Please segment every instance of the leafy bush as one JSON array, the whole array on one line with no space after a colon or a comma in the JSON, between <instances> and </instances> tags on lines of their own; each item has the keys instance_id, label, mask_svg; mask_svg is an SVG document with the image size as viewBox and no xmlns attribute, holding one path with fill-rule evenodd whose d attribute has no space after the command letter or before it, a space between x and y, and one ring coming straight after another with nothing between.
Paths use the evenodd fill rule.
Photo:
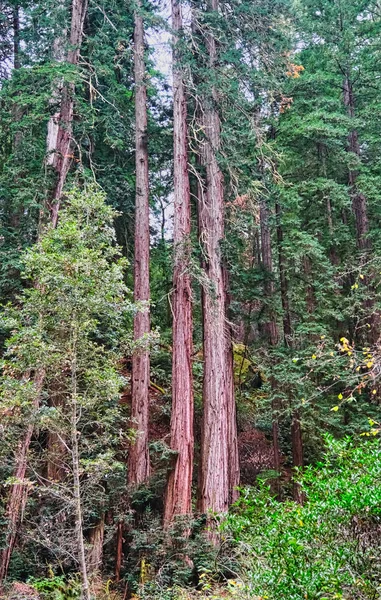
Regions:
<instances>
[{"instance_id":1,"label":"leafy bush","mask_svg":"<svg viewBox=\"0 0 381 600\"><path fill-rule=\"evenodd\" d=\"M327 450L324 461L313 467L309 467L300 478L306 500L303 506L290 501L281 503L271 496L269 488L263 484L259 484L257 489L250 489L242 492L241 498L227 519L225 528L231 532L238 546L242 570L245 574L250 595L270 600L326 600L330 599L363 600L375 600L381 597L381 445L377 439L355 444L351 439L336 441L327 437Z\"/></svg>"},{"instance_id":2,"label":"leafy bush","mask_svg":"<svg viewBox=\"0 0 381 600\"><path fill-rule=\"evenodd\" d=\"M48 578L29 578L28 583L35 589L36 589L44 600L78 600L81 596L81 586L79 578L73 578L67 579L63 576L53 576Z\"/></svg>"}]
</instances>

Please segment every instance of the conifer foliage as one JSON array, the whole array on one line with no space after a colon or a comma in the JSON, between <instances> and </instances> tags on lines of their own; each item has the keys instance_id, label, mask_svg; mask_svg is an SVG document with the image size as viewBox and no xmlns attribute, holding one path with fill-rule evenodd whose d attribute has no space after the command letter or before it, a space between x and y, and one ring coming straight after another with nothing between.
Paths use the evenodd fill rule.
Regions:
<instances>
[{"instance_id":1,"label":"conifer foliage","mask_svg":"<svg viewBox=\"0 0 381 600\"><path fill-rule=\"evenodd\" d=\"M45 0L41 2L2 0L0 22L0 595L10 599L23 592L49 600L80 598L87 600L218 598L304 598L373 600L379 596L380 552L379 438L381 426L381 294L381 135L381 10L378 0L139 0Z\"/></svg>"}]
</instances>

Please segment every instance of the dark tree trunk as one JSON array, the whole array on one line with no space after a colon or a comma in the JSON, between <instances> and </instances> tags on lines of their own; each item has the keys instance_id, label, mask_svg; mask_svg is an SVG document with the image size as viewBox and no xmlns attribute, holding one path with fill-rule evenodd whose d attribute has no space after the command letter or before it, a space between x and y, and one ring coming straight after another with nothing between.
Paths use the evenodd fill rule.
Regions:
<instances>
[{"instance_id":1,"label":"dark tree trunk","mask_svg":"<svg viewBox=\"0 0 381 600\"><path fill-rule=\"evenodd\" d=\"M284 343L286 347L292 348L292 335L291 318L288 295L288 281L286 275L286 264L283 249L283 231L281 217L281 208L278 202L276 204L277 230L278 256L279 271L280 277L281 297L283 313L283 323ZM292 411L291 434L292 453L293 461L293 467L303 467L303 439L299 412L297 409ZM300 486L294 482L293 491L293 496L295 501L300 502L303 500Z\"/></svg>"},{"instance_id":2,"label":"dark tree trunk","mask_svg":"<svg viewBox=\"0 0 381 600\"><path fill-rule=\"evenodd\" d=\"M16 4L13 8L13 61L14 69L18 69L21 67L20 56L20 29L19 10L19 6Z\"/></svg>"},{"instance_id":3,"label":"dark tree trunk","mask_svg":"<svg viewBox=\"0 0 381 600\"><path fill-rule=\"evenodd\" d=\"M348 179L352 197L352 207L355 219L356 226L357 240L358 247L360 251L365 251L370 250L370 241L368 237L369 230L369 226L367 210L367 201L365 196L358 190L357 181L359 174L357 170L349 170ZM352 82L348 74L344 79L343 88L343 97L348 116L351 118L355 118L355 107ZM357 129L353 129L348 136L348 151L353 153L360 159L360 149Z\"/></svg>"},{"instance_id":4,"label":"dark tree trunk","mask_svg":"<svg viewBox=\"0 0 381 600\"><path fill-rule=\"evenodd\" d=\"M273 264L271 234L269 219L269 211L266 200L263 196L260 201L260 228L262 263L265 273L264 290L264 294L267 304L271 306L268 311L268 319L265 324L265 329L270 347L274 348L279 343L279 335L275 312L271 305L274 297ZM279 420L280 400L276 397L277 383L274 377L270 377L270 382L273 396L272 405L272 435L274 459L274 469L279 474L281 462L280 458L279 435ZM280 484L279 477L277 477L276 484L276 492L279 497L280 491Z\"/></svg>"},{"instance_id":5,"label":"dark tree trunk","mask_svg":"<svg viewBox=\"0 0 381 600\"><path fill-rule=\"evenodd\" d=\"M149 266L150 241L149 222L149 186L147 132L147 93L145 79L144 36L143 20L140 12L141 4L138 0L138 9L135 15L134 46L134 73L135 77L136 179L135 234L134 273L134 299L137 304L142 302L147 305L137 312L134 321L134 341L140 340L150 334L150 316L148 303L150 299ZM144 347L134 351L132 362L132 391L131 426L136 432L136 441L131 445L128 462L128 480L130 484L138 485L147 480L150 473L148 438L150 358L149 351Z\"/></svg>"},{"instance_id":6,"label":"dark tree trunk","mask_svg":"<svg viewBox=\"0 0 381 600\"><path fill-rule=\"evenodd\" d=\"M283 247L284 243L283 238L283 230L281 220L281 208L279 203L276 203L277 234L278 256L279 273L282 309L283 313L283 324L284 342L286 347L290 347L292 331L290 311L288 295L288 286L286 274L286 265Z\"/></svg>"},{"instance_id":7,"label":"dark tree trunk","mask_svg":"<svg viewBox=\"0 0 381 600\"><path fill-rule=\"evenodd\" d=\"M118 582L120 581L122 563L123 561L123 549L124 523L121 521L119 521L117 526L116 547L115 571L115 581Z\"/></svg>"},{"instance_id":8,"label":"dark tree trunk","mask_svg":"<svg viewBox=\"0 0 381 600\"><path fill-rule=\"evenodd\" d=\"M186 515L192 512L191 500L192 492L193 458L194 445L193 432L193 388L191 355L192 357L192 311L191 284L189 272L191 218L190 188L188 172L187 141L187 108L183 77L180 66L178 53L175 48L173 55L174 125L174 263L172 304L173 308L173 352L172 377L171 448L176 454L174 467L169 476L165 500L164 523L170 524L176 515ZM176 39L182 30L182 19L180 1L172 0L172 25Z\"/></svg>"},{"instance_id":9,"label":"dark tree trunk","mask_svg":"<svg viewBox=\"0 0 381 600\"><path fill-rule=\"evenodd\" d=\"M201 195L200 220L201 241L203 245L205 277L207 283L203 287L203 337L204 357L203 408L199 492L198 496L199 510L204 513L210 511L222 513L227 511L229 503L235 494L232 489L238 484L238 459L235 404L232 367L233 369L232 347L230 331L226 318L228 301L226 285L227 279L221 253L221 243L224 237L224 199L223 176L217 160L217 153L220 146L220 122L216 107L218 97L214 88L211 98L204 98L203 118L204 139L201 150L201 158L206 174L206 185ZM216 42L212 34L207 34L205 41L209 58L209 68L214 69L216 60ZM209 10L218 10L218 0L209 0Z\"/></svg>"}]
</instances>

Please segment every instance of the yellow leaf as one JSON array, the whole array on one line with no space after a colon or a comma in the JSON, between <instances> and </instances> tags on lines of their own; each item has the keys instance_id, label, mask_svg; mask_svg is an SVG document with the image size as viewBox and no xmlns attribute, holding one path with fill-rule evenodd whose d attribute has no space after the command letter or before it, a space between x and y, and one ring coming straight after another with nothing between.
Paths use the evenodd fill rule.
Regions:
<instances>
[{"instance_id":1,"label":"yellow leaf","mask_svg":"<svg viewBox=\"0 0 381 600\"><path fill-rule=\"evenodd\" d=\"M335 406L330 410L336 412L339 410L339 406Z\"/></svg>"},{"instance_id":2,"label":"yellow leaf","mask_svg":"<svg viewBox=\"0 0 381 600\"><path fill-rule=\"evenodd\" d=\"M317 357L314 353L311 358L314 360L316 360Z\"/></svg>"},{"instance_id":3,"label":"yellow leaf","mask_svg":"<svg viewBox=\"0 0 381 600\"><path fill-rule=\"evenodd\" d=\"M361 278L359 279L364 279L364 275L362 274L361 273L359 277Z\"/></svg>"},{"instance_id":4,"label":"yellow leaf","mask_svg":"<svg viewBox=\"0 0 381 600\"><path fill-rule=\"evenodd\" d=\"M341 400L343 399L343 395L341 393L338 395L338 399Z\"/></svg>"},{"instance_id":5,"label":"yellow leaf","mask_svg":"<svg viewBox=\"0 0 381 600\"><path fill-rule=\"evenodd\" d=\"M375 389L373 389L372 392L373 395L377 394L377 390Z\"/></svg>"},{"instance_id":6,"label":"yellow leaf","mask_svg":"<svg viewBox=\"0 0 381 600\"><path fill-rule=\"evenodd\" d=\"M366 365L369 370L373 365L373 361L369 361Z\"/></svg>"}]
</instances>

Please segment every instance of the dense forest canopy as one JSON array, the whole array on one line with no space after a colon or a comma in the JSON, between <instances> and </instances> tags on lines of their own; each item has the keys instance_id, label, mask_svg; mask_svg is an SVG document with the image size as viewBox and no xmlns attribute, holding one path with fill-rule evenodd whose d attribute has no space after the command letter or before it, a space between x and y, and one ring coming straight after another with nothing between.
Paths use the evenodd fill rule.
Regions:
<instances>
[{"instance_id":1,"label":"dense forest canopy","mask_svg":"<svg viewBox=\"0 0 381 600\"><path fill-rule=\"evenodd\" d=\"M376 600L381 597L381 336L381 5L379 0L165 0L0 0L0 480L0 597L9 600L94 600L159 599Z\"/></svg>"}]
</instances>

